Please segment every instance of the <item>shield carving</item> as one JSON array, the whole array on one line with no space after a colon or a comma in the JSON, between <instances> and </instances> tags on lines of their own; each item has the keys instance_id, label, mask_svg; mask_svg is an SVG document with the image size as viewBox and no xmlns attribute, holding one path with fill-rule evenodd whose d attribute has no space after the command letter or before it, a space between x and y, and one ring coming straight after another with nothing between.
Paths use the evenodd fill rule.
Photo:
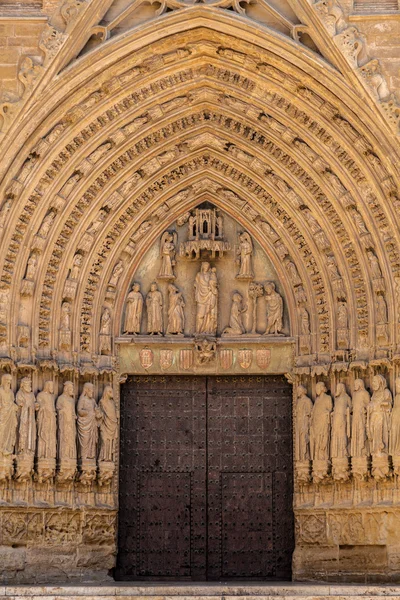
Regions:
<instances>
[{"instance_id":1,"label":"shield carving","mask_svg":"<svg viewBox=\"0 0 400 600\"><path fill-rule=\"evenodd\" d=\"M148 369L153 365L154 355L151 349L147 348L145 348L140 351L139 356L141 365L144 369Z\"/></svg>"},{"instance_id":2,"label":"shield carving","mask_svg":"<svg viewBox=\"0 0 400 600\"><path fill-rule=\"evenodd\" d=\"M253 355L253 351L249 349L243 349L238 351L238 361L240 366L244 369L248 369L250 366L252 362Z\"/></svg>"},{"instance_id":3,"label":"shield carving","mask_svg":"<svg viewBox=\"0 0 400 600\"><path fill-rule=\"evenodd\" d=\"M171 350L167 350L163 349L165 350L160 350L160 366L162 370L166 370L170 368L172 366L173 360L173 351Z\"/></svg>"},{"instance_id":4,"label":"shield carving","mask_svg":"<svg viewBox=\"0 0 400 600\"><path fill-rule=\"evenodd\" d=\"M221 349L219 352L219 361L222 368L222 369L226 370L231 368L233 363L233 351L230 349Z\"/></svg>"},{"instance_id":5,"label":"shield carving","mask_svg":"<svg viewBox=\"0 0 400 600\"><path fill-rule=\"evenodd\" d=\"M270 364L271 357L271 353L270 349L264 348L260 349L256 349L256 360L257 366L261 369L267 369Z\"/></svg>"},{"instance_id":6,"label":"shield carving","mask_svg":"<svg viewBox=\"0 0 400 600\"><path fill-rule=\"evenodd\" d=\"M188 349L182 349L181 348L179 357L180 359L180 367L185 370L188 370L192 368L194 360L193 351L194 350Z\"/></svg>"}]
</instances>

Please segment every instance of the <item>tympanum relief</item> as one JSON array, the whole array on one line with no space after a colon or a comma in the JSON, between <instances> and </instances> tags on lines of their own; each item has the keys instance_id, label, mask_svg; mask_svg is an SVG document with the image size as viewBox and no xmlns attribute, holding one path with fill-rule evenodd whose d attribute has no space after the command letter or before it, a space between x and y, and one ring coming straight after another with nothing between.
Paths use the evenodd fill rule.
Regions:
<instances>
[{"instance_id":1,"label":"tympanum relief","mask_svg":"<svg viewBox=\"0 0 400 600\"><path fill-rule=\"evenodd\" d=\"M162 233L158 248L154 247L148 251L136 272L125 302L122 335L183 336L187 338L254 335L279 336L289 334L283 297L280 291L281 286L268 258L249 233L236 222L221 211L208 205L203 205L179 218L169 229ZM288 272L288 280L295 286L302 283L294 263L289 262L286 267Z\"/></svg>"},{"instance_id":2,"label":"tympanum relief","mask_svg":"<svg viewBox=\"0 0 400 600\"><path fill-rule=\"evenodd\" d=\"M126 297L119 341L123 366L127 360L148 372L160 369L164 371L171 368L209 372L220 364L229 364L226 359L228 346L232 343L230 369L236 364L245 371L251 367L263 371L263 361L255 361L256 350L245 343L247 338L258 347L258 358L265 348L260 345L286 338L290 345L287 309L281 290L282 286L269 258L248 231L227 214L207 202L197 208L186 212L161 234L159 242L147 251L135 273ZM287 283L296 291L302 282L296 267L287 255ZM100 351L104 353L104 325L102 316L99 334ZM130 340L138 349L129 348L124 336L133 336ZM312 350L310 342L306 351ZM147 360L151 352L152 360Z\"/></svg>"}]
</instances>

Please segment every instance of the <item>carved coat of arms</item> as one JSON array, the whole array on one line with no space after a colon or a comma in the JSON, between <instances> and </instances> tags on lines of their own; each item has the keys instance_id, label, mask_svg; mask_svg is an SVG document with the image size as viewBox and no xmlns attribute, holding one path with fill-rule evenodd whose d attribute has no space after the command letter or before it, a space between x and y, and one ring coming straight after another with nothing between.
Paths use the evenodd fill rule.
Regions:
<instances>
[{"instance_id":1,"label":"carved coat of arms","mask_svg":"<svg viewBox=\"0 0 400 600\"><path fill-rule=\"evenodd\" d=\"M226 370L231 368L233 363L233 351L230 349L221 349L219 352L219 361L222 369Z\"/></svg>"},{"instance_id":2,"label":"carved coat of arms","mask_svg":"<svg viewBox=\"0 0 400 600\"><path fill-rule=\"evenodd\" d=\"M251 366L253 355L253 351L249 349L243 349L238 351L238 360L239 364L243 369L247 369Z\"/></svg>"},{"instance_id":3,"label":"carved coat of arms","mask_svg":"<svg viewBox=\"0 0 400 600\"><path fill-rule=\"evenodd\" d=\"M271 353L270 349L264 348L260 349L256 349L256 360L257 366L261 369L267 369L270 364L271 357Z\"/></svg>"},{"instance_id":4,"label":"carved coat of arms","mask_svg":"<svg viewBox=\"0 0 400 600\"><path fill-rule=\"evenodd\" d=\"M194 360L194 355L193 350L189 349L181 349L180 352L179 357L180 367L185 370L188 370L192 368Z\"/></svg>"},{"instance_id":5,"label":"carved coat of arms","mask_svg":"<svg viewBox=\"0 0 400 600\"><path fill-rule=\"evenodd\" d=\"M145 369L149 369L153 364L154 359L154 355L152 350L148 348L145 348L140 351L139 356L141 366Z\"/></svg>"},{"instance_id":6,"label":"carved coat of arms","mask_svg":"<svg viewBox=\"0 0 400 600\"><path fill-rule=\"evenodd\" d=\"M160 366L162 370L167 370L172 366L173 360L173 351L169 349L162 349L164 350L160 350Z\"/></svg>"}]
</instances>

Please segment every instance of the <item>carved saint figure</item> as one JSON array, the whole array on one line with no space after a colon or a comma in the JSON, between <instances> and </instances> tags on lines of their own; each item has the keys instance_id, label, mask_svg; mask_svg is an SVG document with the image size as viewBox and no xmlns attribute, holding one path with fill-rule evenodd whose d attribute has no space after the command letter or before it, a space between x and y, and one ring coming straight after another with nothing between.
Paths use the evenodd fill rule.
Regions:
<instances>
[{"instance_id":1,"label":"carved saint figure","mask_svg":"<svg viewBox=\"0 0 400 600\"><path fill-rule=\"evenodd\" d=\"M162 236L160 245L160 249L161 267L158 276L159 279L175 279L175 276L173 272L173 268L176 263L175 259L177 238L176 233L171 233L167 231Z\"/></svg>"},{"instance_id":2,"label":"carved saint figure","mask_svg":"<svg viewBox=\"0 0 400 600\"><path fill-rule=\"evenodd\" d=\"M100 354L107 354L111 352L111 331L112 319L110 309L106 307L103 312L101 316L99 336L99 350Z\"/></svg>"},{"instance_id":3,"label":"carved saint figure","mask_svg":"<svg viewBox=\"0 0 400 600\"><path fill-rule=\"evenodd\" d=\"M37 235L42 238L45 239L47 238L49 232L55 218L56 214L53 212L49 212L44 218L39 230L38 231Z\"/></svg>"},{"instance_id":4,"label":"carved saint figure","mask_svg":"<svg viewBox=\"0 0 400 600\"><path fill-rule=\"evenodd\" d=\"M245 334L245 327L244 327L242 314L247 311L247 306L243 308L243 299L241 293L235 292L232 297L232 301L230 314L229 325L222 334L232 336Z\"/></svg>"},{"instance_id":5,"label":"carved saint figure","mask_svg":"<svg viewBox=\"0 0 400 600\"><path fill-rule=\"evenodd\" d=\"M375 254L374 254L371 250L367 252L368 259L370 263L371 270L372 276L373 279L377 279L382 278L382 272L379 263L379 261Z\"/></svg>"},{"instance_id":6,"label":"carved saint figure","mask_svg":"<svg viewBox=\"0 0 400 600\"><path fill-rule=\"evenodd\" d=\"M311 456L310 451L310 436L311 418L313 407L312 400L307 396L307 392L304 386L300 385L297 388L296 420L296 447L295 445L296 460L301 461L305 461L310 460Z\"/></svg>"},{"instance_id":7,"label":"carved saint figure","mask_svg":"<svg viewBox=\"0 0 400 600\"><path fill-rule=\"evenodd\" d=\"M356 379L354 383L353 404L352 429L351 434L351 455L353 458L364 457L369 454L368 447L366 423L367 423L367 413L370 401L370 394L365 388L364 381L361 379Z\"/></svg>"},{"instance_id":8,"label":"carved saint figure","mask_svg":"<svg viewBox=\"0 0 400 600\"><path fill-rule=\"evenodd\" d=\"M347 329L348 327L348 315L347 306L346 302L340 302L338 303L337 314L337 325L339 329Z\"/></svg>"},{"instance_id":9,"label":"carved saint figure","mask_svg":"<svg viewBox=\"0 0 400 600\"><path fill-rule=\"evenodd\" d=\"M280 294L276 290L274 282L269 282L264 285L265 295L265 299L267 307L267 327L264 335L277 335L281 332L283 325L283 300Z\"/></svg>"},{"instance_id":10,"label":"carved saint figure","mask_svg":"<svg viewBox=\"0 0 400 600\"><path fill-rule=\"evenodd\" d=\"M99 409L101 417L100 422L100 444L99 461L114 461L118 435L118 424L116 408L113 395L113 386L107 385L99 402Z\"/></svg>"},{"instance_id":11,"label":"carved saint figure","mask_svg":"<svg viewBox=\"0 0 400 600\"><path fill-rule=\"evenodd\" d=\"M349 455L349 441L351 433L350 426L350 416L352 407L351 398L346 392L345 385L342 383L337 383L334 403L334 407L332 415L331 446L331 455L332 459L337 458L347 458Z\"/></svg>"},{"instance_id":12,"label":"carved saint figure","mask_svg":"<svg viewBox=\"0 0 400 600\"><path fill-rule=\"evenodd\" d=\"M250 235L246 232L242 232L239 236L239 247L237 248L238 262L240 266L238 276L237 274L237 279L252 279L254 276L252 265L253 244Z\"/></svg>"},{"instance_id":13,"label":"carved saint figure","mask_svg":"<svg viewBox=\"0 0 400 600\"><path fill-rule=\"evenodd\" d=\"M80 269L82 265L83 261L83 257L80 253L76 253L73 258L72 266L71 268L69 277L74 280L78 280L79 276Z\"/></svg>"},{"instance_id":14,"label":"carved saint figure","mask_svg":"<svg viewBox=\"0 0 400 600\"><path fill-rule=\"evenodd\" d=\"M385 378L381 375L374 375L372 382L372 388L373 392L368 411L368 435L370 443L371 454L378 456L387 455L389 450L389 431L390 415L392 404L392 398L391 393L387 388L387 384Z\"/></svg>"},{"instance_id":15,"label":"carved saint figure","mask_svg":"<svg viewBox=\"0 0 400 600\"><path fill-rule=\"evenodd\" d=\"M196 333L200 334L205 333L216 335L217 326L217 312L218 290L218 286L215 267L213 270L208 262L203 262L199 271L196 276L194 284L196 307Z\"/></svg>"},{"instance_id":16,"label":"carved saint figure","mask_svg":"<svg viewBox=\"0 0 400 600\"><path fill-rule=\"evenodd\" d=\"M398 376L395 381L395 390L394 403L393 410L391 415L390 430L390 436L389 453L393 458L393 463L395 470L398 475L398 471L400 464L400 379Z\"/></svg>"},{"instance_id":17,"label":"carved saint figure","mask_svg":"<svg viewBox=\"0 0 400 600\"><path fill-rule=\"evenodd\" d=\"M36 269L38 264L38 257L36 253L32 253L28 259L25 277L27 279L33 281L35 278Z\"/></svg>"},{"instance_id":18,"label":"carved saint figure","mask_svg":"<svg viewBox=\"0 0 400 600\"><path fill-rule=\"evenodd\" d=\"M77 454L76 443L76 414L75 409L74 386L71 381L64 382L63 394L58 397L56 403L56 408L58 420L58 453L60 461L67 459L76 459Z\"/></svg>"},{"instance_id":19,"label":"carved saint figure","mask_svg":"<svg viewBox=\"0 0 400 600\"><path fill-rule=\"evenodd\" d=\"M17 449L18 454L34 454L36 443L35 401L35 397L32 391L32 385L30 377L26 377L21 380L20 388L16 395L16 403L19 408L19 421L18 426Z\"/></svg>"},{"instance_id":20,"label":"carved saint figure","mask_svg":"<svg viewBox=\"0 0 400 600\"><path fill-rule=\"evenodd\" d=\"M16 442L16 438L18 422L17 414L19 410L14 400L14 394L11 388L12 382L12 375L6 374L1 377L0 396L0 456L9 456L13 454Z\"/></svg>"},{"instance_id":21,"label":"carved saint figure","mask_svg":"<svg viewBox=\"0 0 400 600\"><path fill-rule=\"evenodd\" d=\"M388 321L388 314L386 302L384 296L381 294L377 294L376 299L376 316L377 324L386 324Z\"/></svg>"},{"instance_id":22,"label":"carved saint figure","mask_svg":"<svg viewBox=\"0 0 400 600\"><path fill-rule=\"evenodd\" d=\"M97 406L94 396L94 386L90 383L85 383L77 404L77 427L79 455L80 459L96 459L99 421L101 417L101 413Z\"/></svg>"},{"instance_id":23,"label":"carved saint figure","mask_svg":"<svg viewBox=\"0 0 400 600\"><path fill-rule=\"evenodd\" d=\"M182 294L175 285L169 283L168 290L169 298L168 317L167 334L182 334L184 329L184 325L185 321L184 312L185 303Z\"/></svg>"},{"instance_id":24,"label":"carved saint figure","mask_svg":"<svg viewBox=\"0 0 400 600\"><path fill-rule=\"evenodd\" d=\"M140 334L142 316L143 306L143 297L140 291L140 284L134 283L131 290L128 295L127 300L124 327L124 333L133 334Z\"/></svg>"},{"instance_id":25,"label":"carved saint figure","mask_svg":"<svg viewBox=\"0 0 400 600\"><path fill-rule=\"evenodd\" d=\"M304 307L300 307L299 311L300 319L300 332L302 336L310 335L310 319L309 314L306 308Z\"/></svg>"},{"instance_id":26,"label":"carved saint figure","mask_svg":"<svg viewBox=\"0 0 400 600\"><path fill-rule=\"evenodd\" d=\"M56 416L54 390L53 380L45 381L43 390L37 395L35 407L37 414L37 458L56 458Z\"/></svg>"},{"instance_id":27,"label":"carved saint figure","mask_svg":"<svg viewBox=\"0 0 400 600\"><path fill-rule=\"evenodd\" d=\"M61 308L60 325L60 329L65 331L69 331L70 329L70 325L71 307L70 303L65 301L64 303L63 301Z\"/></svg>"},{"instance_id":28,"label":"carved saint figure","mask_svg":"<svg viewBox=\"0 0 400 600\"><path fill-rule=\"evenodd\" d=\"M112 273L111 277L109 281L109 285L113 287L116 287L121 276L124 270L124 265L122 261L120 261L122 260L118 261L113 270Z\"/></svg>"},{"instance_id":29,"label":"carved saint figure","mask_svg":"<svg viewBox=\"0 0 400 600\"><path fill-rule=\"evenodd\" d=\"M332 407L332 397L326 393L327 390L324 382L318 382L316 385L316 399L312 410L310 430L310 442L311 456L312 460L329 461L330 439L330 427Z\"/></svg>"},{"instance_id":30,"label":"carved saint figure","mask_svg":"<svg viewBox=\"0 0 400 600\"><path fill-rule=\"evenodd\" d=\"M150 290L146 297L147 319L147 330L150 335L157 334L162 335L163 325L163 316L162 312L163 304L163 300L161 292L158 289L157 285L154 281L151 285Z\"/></svg>"}]
</instances>

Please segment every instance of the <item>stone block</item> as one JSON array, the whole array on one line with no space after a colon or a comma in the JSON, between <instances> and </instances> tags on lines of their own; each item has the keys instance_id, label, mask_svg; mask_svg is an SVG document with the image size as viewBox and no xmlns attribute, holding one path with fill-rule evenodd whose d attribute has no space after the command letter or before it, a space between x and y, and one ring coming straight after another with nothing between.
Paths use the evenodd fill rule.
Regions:
<instances>
[{"instance_id":1,"label":"stone block","mask_svg":"<svg viewBox=\"0 0 400 600\"><path fill-rule=\"evenodd\" d=\"M4 575L8 572L22 571L25 567L26 561L26 552L25 548L13 548L2 546L0 546L0 574Z\"/></svg>"},{"instance_id":2,"label":"stone block","mask_svg":"<svg viewBox=\"0 0 400 600\"><path fill-rule=\"evenodd\" d=\"M305 580L315 581L323 578L325 574L334 573L338 571L339 551L339 546L297 546L293 554L293 578L300 581Z\"/></svg>"},{"instance_id":3,"label":"stone block","mask_svg":"<svg viewBox=\"0 0 400 600\"><path fill-rule=\"evenodd\" d=\"M115 565L115 549L112 547L92 548L83 546L82 548L78 548L77 555L77 566L93 569L106 570L113 568Z\"/></svg>"},{"instance_id":4,"label":"stone block","mask_svg":"<svg viewBox=\"0 0 400 600\"><path fill-rule=\"evenodd\" d=\"M384 545L344 545L339 547L339 570L342 572L358 573L375 572L382 572L387 569L388 561L387 547Z\"/></svg>"}]
</instances>

